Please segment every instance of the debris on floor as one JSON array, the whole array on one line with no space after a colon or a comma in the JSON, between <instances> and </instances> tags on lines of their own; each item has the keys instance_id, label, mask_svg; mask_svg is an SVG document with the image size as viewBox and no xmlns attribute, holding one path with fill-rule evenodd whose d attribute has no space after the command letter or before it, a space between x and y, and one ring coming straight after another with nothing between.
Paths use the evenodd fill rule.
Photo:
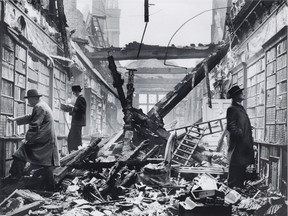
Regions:
<instances>
[{"instance_id":1,"label":"debris on floor","mask_svg":"<svg viewBox=\"0 0 288 216\"><path fill-rule=\"evenodd\" d=\"M57 179L57 189L53 192L40 191L38 186L25 189L25 185L20 189L14 189L0 204L0 215L65 215L69 216L78 215L96 216L129 215L157 215L161 216L184 215L207 215L211 213L217 216L239 215L243 216L252 215L287 215L287 197L265 186L263 178L253 181L247 181L245 189L235 188L228 188L225 183L227 172L225 158L218 154L211 153L211 159L210 166L200 167L174 167L162 158L147 158L146 154L142 152L142 147L147 145L147 141L142 142L139 146L129 152L125 152L123 157L118 155L118 160L111 154L112 148L108 151L106 159L102 154L102 160L94 155L98 153L99 147L104 144L99 140L94 140L89 146L61 159L61 166L55 172ZM10 190L1 190L5 193Z\"/></svg>"}]
</instances>

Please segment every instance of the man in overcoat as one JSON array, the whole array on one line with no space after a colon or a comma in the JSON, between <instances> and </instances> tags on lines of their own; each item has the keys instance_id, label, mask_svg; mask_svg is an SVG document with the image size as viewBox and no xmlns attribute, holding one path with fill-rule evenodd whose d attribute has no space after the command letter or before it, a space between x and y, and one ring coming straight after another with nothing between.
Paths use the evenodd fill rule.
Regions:
<instances>
[{"instance_id":1,"label":"man in overcoat","mask_svg":"<svg viewBox=\"0 0 288 216\"><path fill-rule=\"evenodd\" d=\"M29 128L26 133L25 137L25 141L23 145L14 153L13 157L13 161L10 169L11 179L19 179L22 177L26 162L30 163L32 168L42 168L42 173L45 180L46 184L45 186L47 190L54 190L54 184L53 167L60 165L60 162L56 136L52 111L48 104L41 100L40 97L43 95L39 95L37 89L31 89L27 91L27 96L23 97L28 99L28 105L34 107L31 114L19 117L7 117L8 121L16 121L17 125L29 124Z\"/></svg>"},{"instance_id":2,"label":"man in overcoat","mask_svg":"<svg viewBox=\"0 0 288 216\"><path fill-rule=\"evenodd\" d=\"M74 105L69 104L67 105L63 105L61 106L63 111L69 112L70 115L72 115L71 127L68 136L68 150L70 154L73 150L78 150L78 146L82 145L82 127L87 125L86 124L86 105L87 107L86 101L84 97L81 93L82 89L80 85L73 85L72 88L72 93L75 95L76 99Z\"/></svg>"},{"instance_id":3,"label":"man in overcoat","mask_svg":"<svg viewBox=\"0 0 288 216\"><path fill-rule=\"evenodd\" d=\"M229 162L228 181L228 186L231 188L236 187L243 188L245 179L245 175L246 169L248 165L254 164L254 153L253 146L252 127L248 116L244 108L241 103L245 99L243 91L244 89L238 86L234 86L228 90L228 98L232 98L232 103L230 107L229 106L226 113L227 123L227 129L229 132L228 158Z\"/></svg>"}]
</instances>

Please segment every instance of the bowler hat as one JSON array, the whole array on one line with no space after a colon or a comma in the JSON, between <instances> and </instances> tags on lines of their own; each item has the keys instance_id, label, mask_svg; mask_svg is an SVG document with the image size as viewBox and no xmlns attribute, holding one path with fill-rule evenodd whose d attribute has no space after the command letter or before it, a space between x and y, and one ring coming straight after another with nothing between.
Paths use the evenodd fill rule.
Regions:
<instances>
[{"instance_id":1,"label":"bowler hat","mask_svg":"<svg viewBox=\"0 0 288 216\"><path fill-rule=\"evenodd\" d=\"M244 90L244 88L241 88L237 85L236 85L232 87L228 90L227 98L229 99L234 97Z\"/></svg>"},{"instance_id":2,"label":"bowler hat","mask_svg":"<svg viewBox=\"0 0 288 216\"><path fill-rule=\"evenodd\" d=\"M82 89L80 85L73 85L72 87L72 91L79 91L79 93Z\"/></svg>"},{"instance_id":3,"label":"bowler hat","mask_svg":"<svg viewBox=\"0 0 288 216\"><path fill-rule=\"evenodd\" d=\"M38 91L35 89L31 89L27 91L27 95L25 96L23 97L25 98L36 97L40 97L43 95L39 95Z\"/></svg>"}]
</instances>

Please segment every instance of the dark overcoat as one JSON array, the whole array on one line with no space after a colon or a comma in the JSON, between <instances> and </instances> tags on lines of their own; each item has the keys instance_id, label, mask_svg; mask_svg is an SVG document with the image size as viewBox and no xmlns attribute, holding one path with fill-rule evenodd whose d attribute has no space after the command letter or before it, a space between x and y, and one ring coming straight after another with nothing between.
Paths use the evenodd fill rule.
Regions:
<instances>
[{"instance_id":1,"label":"dark overcoat","mask_svg":"<svg viewBox=\"0 0 288 216\"><path fill-rule=\"evenodd\" d=\"M227 120L227 129L229 132L228 158L230 166L243 166L255 163L254 162L254 155L253 144L252 129L249 118L243 106L233 101L231 105L227 110L226 116Z\"/></svg>"},{"instance_id":2,"label":"dark overcoat","mask_svg":"<svg viewBox=\"0 0 288 216\"><path fill-rule=\"evenodd\" d=\"M29 128L26 134L25 138L25 142L14 154L14 156L20 159L35 165L46 166L59 166L60 162L57 144L57 140L55 131L53 115L51 110L47 103L41 100L33 107L32 114L16 118L17 125L29 124Z\"/></svg>"},{"instance_id":3,"label":"dark overcoat","mask_svg":"<svg viewBox=\"0 0 288 216\"><path fill-rule=\"evenodd\" d=\"M72 120L71 125L78 126L86 126L86 102L85 98L81 95L79 95L76 100L74 106L74 107L71 113L72 117Z\"/></svg>"}]
</instances>

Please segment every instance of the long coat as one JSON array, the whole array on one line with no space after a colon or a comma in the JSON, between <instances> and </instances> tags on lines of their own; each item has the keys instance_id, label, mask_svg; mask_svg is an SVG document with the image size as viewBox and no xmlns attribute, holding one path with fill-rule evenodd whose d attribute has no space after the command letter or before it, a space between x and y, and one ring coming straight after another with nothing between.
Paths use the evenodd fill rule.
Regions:
<instances>
[{"instance_id":1,"label":"long coat","mask_svg":"<svg viewBox=\"0 0 288 216\"><path fill-rule=\"evenodd\" d=\"M233 101L231 105L227 110L226 116L227 120L227 129L230 133L229 136L228 157L230 166L243 166L255 163L254 162L254 158L253 143L252 130L249 118L243 106Z\"/></svg>"},{"instance_id":2,"label":"long coat","mask_svg":"<svg viewBox=\"0 0 288 216\"><path fill-rule=\"evenodd\" d=\"M85 98L81 95L79 95L76 100L74 106L74 107L71 113L72 117L72 120L71 125L78 126L86 126L86 102Z\"/></svg>"},{"instance_id":3,"label":"long coat","mask_svg":"<svg viewBox=\"0 0 288 216\"><path fill-rule=\"evenodd\" d=\"M26 134L25 138L25 142L14 154L14 156L20 159L35 165L46 166L59 166L60 162L57 144L57 140L55 132L54 121L52 112L48 104L41 100L33 107L32 114L16 118L17 125L29 124L29 128Z\"/></svg>"}]
</instances>

